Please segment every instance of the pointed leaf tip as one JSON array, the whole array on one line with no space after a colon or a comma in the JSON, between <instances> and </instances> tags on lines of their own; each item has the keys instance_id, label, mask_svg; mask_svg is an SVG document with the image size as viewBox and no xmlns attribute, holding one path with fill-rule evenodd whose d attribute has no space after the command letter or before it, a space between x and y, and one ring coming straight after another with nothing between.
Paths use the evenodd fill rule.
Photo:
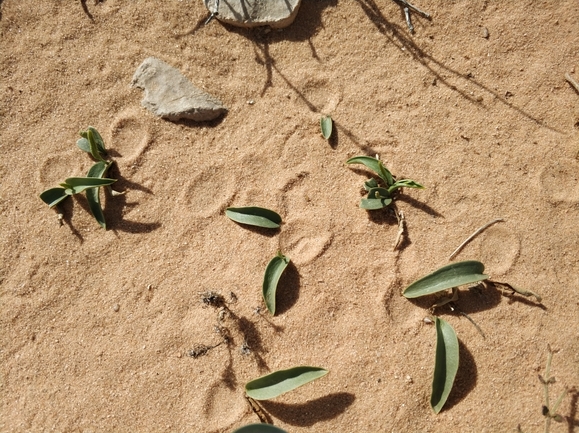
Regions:
<instances>
[{"instance_id":1,"label":"pointed leaf tip","mask_svg":"<svg viewBox=\"0 0 579 433\"><path fill-rule=\"evenodd\" d=\"M266 228L279 228L282 220L280 215L273 211L265 208L251 206L249 207L241 207L237 208L231 207L227 208L225 212L227 217L236 222L243 224L251 225Z\"/></svg>"},{"instance_id":2,"label":"pointed leaf tip","mask_svg":"<svg viewBox=\"0 0 579 433\"><path fill-rule=\"evenodd\" d=\"M403 295L407 298L415 298L436 293L447 289L488 279L488 275L483 274L484 270L484 266L481 262L475 261L463 261L449 264L418 280L413 283L404 290Z\"/></svg>"},{"instance_id":3,"label":"pointed leaf tip","mask_svg":"<svg viewBox=\"0 0 579 433\"><path fill-rule=\"evenodd\" d=\"M248 396L256 400L265 400L273 398L292 390L321 377L327 374L328 370L318 367L304 366L300 366L284 370L280 370L253 380L246 384L245 389Z\"/></svg>"}]
</instances>

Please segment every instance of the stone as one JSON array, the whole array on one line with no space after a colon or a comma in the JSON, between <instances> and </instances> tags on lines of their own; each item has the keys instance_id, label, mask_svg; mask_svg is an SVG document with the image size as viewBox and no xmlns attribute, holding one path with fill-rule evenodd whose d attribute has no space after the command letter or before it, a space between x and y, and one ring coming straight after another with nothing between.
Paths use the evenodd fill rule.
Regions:
<instances>
[{"instance_id":1,"label":"stone","mask_svg":"<svg viewBox=\"0 0 579 433\"><path fill-rule=\"evenodd\" d=\"M294 21L302 0L204 0L206 6L210 13L218 12L215 16L218 20L235 26L248 28L262 26L269 26L273 28L281 28L289 26Z\"/></svg>"},{"instance_id":2,"label":"stone","mask_svg":"<svg viewBox=\"0 0 579 433\"><path fill-rule=\"evenodd\" d=\"M196 87L176 69L164 62L154 57L148 57L137 69L133 77L131 86L144 89L144 97L141 104L156 115L172 121L183 119L188 119L196 121L211 121L228 111L218 99Z\"/></svg>"}]
</instances>

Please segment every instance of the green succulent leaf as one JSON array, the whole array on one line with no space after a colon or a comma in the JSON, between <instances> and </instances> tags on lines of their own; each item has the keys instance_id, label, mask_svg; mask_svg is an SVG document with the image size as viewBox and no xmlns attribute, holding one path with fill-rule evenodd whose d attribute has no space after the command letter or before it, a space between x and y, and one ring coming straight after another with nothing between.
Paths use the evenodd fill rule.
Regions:
<instances>
[{"instance_id":1,"label":"green succulent leaf","mask_svg":"<svg viewBox=\"0 0 579 433\"><path fill-rule=\"evenodd\" d=\"M256 400L266 400L274 398L282 394L292 390L321 377L327 374L329 371L319 367L300 366L285 370L280 370L248 382L245 387L246 392L248 396Z\"/></svg>"},{"instance_id":2,"label":"green succulent leaf","mask_svg":"<svg viewBox=\"0 0 579 433\"><path fill-rule=\"evenodd\" d=\"M90 154L91 152L90 144L87 138L81 137L83 138L78 139L76 143L79 148L84 151Z\"/></svg>"},{"instance_id":3,"label":"green succulent leaf","mask_svg":"<svg viewBox=\"0 0 579 433\"><path fill-rule=\"evenodd\" d=\"M364 183L364 187L366 191L370 191L370 189L378 187L378 185L377 181L373 178L370 179Z\"/></svg>"},{"instance_id":4,"label":"green succulent leaf","mask_svg":"<svg viewBox=\"0 0 579 433\"><path fill-rule=\"evenodd\" d=\"M380 199L376 198L363 198L360 202L360 208L367 210L377 210L382 209L386 207L392 203L392 199L388 198L384 198Z\"/></svg>"},{"instance_id":5,"label":"green succulent leaf","mask_svg":"<svg viewBox=\"0 0 579 433\"><path fill-rule=\"evenodd\" d=\"M457 337L453 328L446 322L436 316L435 321L437 339L434 372L431 399L431 406L435 413L439 413L446 402L451 390L458 370L459 362L459 346Z\"/></svg>"},{"instance_id":6,"label":"green succulent leaf","mask_svg":"<svg viewBox=\"0 0 579 433\"><path fill-rule=\"evenodd\" d=\"M82 192L87 189L92 188L109 185L117 181L116 179L102 178L96 178L88 177L84 178L80 177L76 177L72 178L67 178L61 186L70 188L73 192L71 193L76 194Z\"/></svg>"},{"instance_id":7,"label":"green succulent leaf","mask_svg":"<svg viewBox=\"0 0 579 433\"><path fill-rule=\"evenodd\" d=\"M413 283L404 290L403 295L407 298L415 298L436 293L442 291L455 287L480 281L488 279L488 275L483 274L484 270L484 266L481 262L475 261L463 261L449 264L418 280Z\"/></svg>"},{"instance_id":8,"label":"green succulent leaf","mask_svg":"<svg viewBox=\"0 0 579 433\"><path fill-rule=\"evenodd\" d=\"M390 198L390 194L388 190L384 188L380 187L373 187L375 188L371 188L368 192L368 197L366 198L373 199L379 199Z\"/></svg>"},{"instance_id":9,"label":"green succulent leaf","mask_svg":"<svg viewBox=\"0 0 579 433\"><path fill-rule=\"evenodd\" d=\"M255 424L247 425L235 430L233 433L287 433L286 431L272 425L263 423L261 424Z\"/></svg>"},{"instance_id":10,"label":"green succulent leaf","mask_svg":"<svg viewBox=\"0 0 579 433\"><path fill-rule=\"evenodd\" d=\"M389 187L393 185L394 183L394 179L390 171L385 167L381 161L379 161L379 165L378 165L380 172L379 170L379 175L386 184Z\"/></svg>"},{"instance_id":11,"label":"green succulent leaf","mask_svg":"<svg viewBox=\"0 0 579 433\"><path fill-rule=\"evenodd\" d=\"M104 158L107 154L104 144L104 142L99 132L93 127L89 126L86 131L81 131L80 135L84 138L77 141L77 146L83 150L91 154L95 160L100 161L104 161ZM88 145L88 151L87 148L87 143ZM82 140L86 140L86 142Z\"/></svg>"},{"instance_id":12,"label":"green succulent leaf","mask_svg":"<svg viewBox=\"0 0 579 433\"><path fill-rule=\"evenodd\" d=\"M372 170L377 173L389 188L394 182L393 177L389 170L384 166L380 160L372 157L366 156L360 156L354 157L346 161L347 164L361 164Z\"/></svg>"},{"instance_id":13,"label":"green succulent leaf","mask_svg":"<svg viewBox=\"0 0 579 433\"><path fill-rule=\"evenodd\" d=\"M263 286L263 297L269 312L273 315L275 315L276 305L276 293L279 280L284 270L290 262L289 258L279 252L268 264L264 275Z\"/></svg>"},{"instance_id":14,"label":"green succulent leaf","mask_svg":"<svg viewBox=\"0 0 579 433\"><path fill-rule=\"evenodd\" d=\"M100 226L106 230L106 223L100 200L100 187L86 189L86 196L90 211ZM91 167L86 177L95 178L102 178L107 170L110 164L103 161L99 161Z\"/></svg>"},{"instance_id":15,"label":"green succulent leaf","mask_svg":"<svg viewBox=\"0 0 579 433\"><path fill-rule=\"evenodd\" d=\"M235 208L231 207L226 209L226 216L239 223L244 224L267 228L279 228L282 220L280 215L273 211L265 208L255 207L243 207Z\"/></svg>"},{"instance_id":16,"label":"green succulent leaf","mask_svg":"<svg viewBox=\"0 0 579 433\"><path fill-rule=\"evenodd\" d=\"M323 137L327 140L331 137L332 132L333 128L333 122L331 116L327 115L329 116L323 116L320 121L321 132Z\"/></svg>"},{"instance_id":17,"label":"green succulent leaf","mask_svg":"<svg viewBox=\"0 0 579 433\"><path fill-rule=\"evenodd\" d=\"M40 194L40 198L51 208L53 207L68 197L67 188L61 187L50 188L50 189L46 190Z\"/></svg>"},{"instance_id":18,"label":"green succulent leaf","mask_svg":"<svg viewBox=\"0 0 579 433\"><path fill-rule=\"evenodd\" d=\"M409 188L424 189L425 187L419 183L413 180L407 179L403 179L397 181L392 185L388 188L389 193L393 193L396 190L403 187Z\"/></svg>"}]
</instances>

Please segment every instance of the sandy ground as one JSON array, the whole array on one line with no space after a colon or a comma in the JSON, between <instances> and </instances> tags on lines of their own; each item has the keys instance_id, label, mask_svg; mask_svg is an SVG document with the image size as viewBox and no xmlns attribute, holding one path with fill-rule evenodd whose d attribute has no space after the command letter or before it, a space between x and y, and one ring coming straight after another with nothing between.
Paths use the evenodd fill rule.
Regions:
<instances>
[{"instance_id":1,"label":"sandy ground","mask_svg":"<svg viewBox=\"0 0 579 433\"><path fill-rule=\"evenodd\" d=\"M258 419L244 400L244 383L267 372L299 365L316 365L331 371L326 377L262 405L276 425L291 432L478 432L543 431L543 389L536 375L545 369L548 344L559 351L553 359L552 399L566 387L579 387L579 95L564 79L565 72L579 79L579 2L570 0L501 2L423 0L417 5L432 14L431 21L414 15L415 35L408 32L400 6L389 0L305 0L293 25L283 30L240 30L215 21L204 27L207 12L201 0L86 1L30 0L0 1L0 231L1 378L0 425L1 432L227 432ZM400 296L407 284L447 263L450 253L475 229L496 218L505 218L474 239L454 260L479 259L493 278L539 292L544 303L520 297L506 298L498 290L462 290L457 306L481 326L485 339L466 318L444 306L435 312L453 326L461 343L461 363L456 385L444 411L435 416L429 404L436 329L422 321L433 299L414 303ZM230 111L223 119L207 124L162 121L140 106L143 91L129 87L134 70L148 56L155 56L180 69L192 82L221 99ZM89 214L84 197L69 199L62 207L63 225L37 195L68 177L84 175L93 162L75 146L79 131L91 125L101 132L116 164L114 188L127 194L103 197L109 229L104 232ZM369 173L344 165L351 156L378 154L395 175L421 181L426 190L405 190L396 204L406 217L407 235L400 249L392 249L399 228L391 214L359 210L360 189ZM273 234L240 226L223 216L226 206L258 205L279 211L285 224ZM279 314L272 318L264 308L260 290L265 266L279 249L293 260L278 288ZM566 419L551 432L579 432L578 394L566 396L559 411ZM231 313L218 322L218 310L202 303L202 293L213 290L225 296ZM216 326L231 339L195 360L186 354L198 344L214 345L224 340ZM329 113L336 122L330 143L320 137L319 118Z\"/></svg>"}]
</instances>

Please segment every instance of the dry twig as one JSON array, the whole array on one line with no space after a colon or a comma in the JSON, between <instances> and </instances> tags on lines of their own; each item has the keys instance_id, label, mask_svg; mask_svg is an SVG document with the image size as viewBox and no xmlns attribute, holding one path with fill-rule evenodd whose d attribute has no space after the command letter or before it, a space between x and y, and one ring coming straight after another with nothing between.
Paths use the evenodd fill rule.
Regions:
<instances>
[{"instance_id":1,"label":"dry twig","mask_svg":"<svg viewBox=\"0 0 579 433\"><path fill-rule=\"evenodd\" d=\"M503 218L499 218L490 222L483 226L478 229L462 243L456 248L450 256L449 259L450 260L463 249L466 244L467 244L475 237L483 231L492 225L498 222L503 222L504 220Z\"/></svg>"}]
</instances>

